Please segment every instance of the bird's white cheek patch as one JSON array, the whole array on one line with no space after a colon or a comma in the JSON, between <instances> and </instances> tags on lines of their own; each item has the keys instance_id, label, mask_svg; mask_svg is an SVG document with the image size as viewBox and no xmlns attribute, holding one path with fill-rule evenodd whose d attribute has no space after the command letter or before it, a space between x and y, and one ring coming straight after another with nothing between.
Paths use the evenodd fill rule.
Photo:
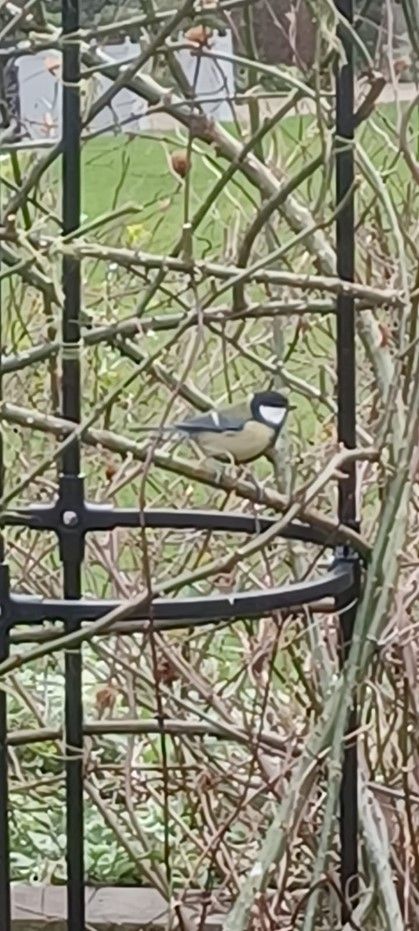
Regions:
<instances>
[{"instance_id":1,"label":"bird's white cheek patch","mask_svg":"<svg viewBox=\"0 0 419 931\"><path fill-rule=\"evenodd\" d=\"M278 427L282 422L286 414L286 410L283 408L260 405L260 414L263 419L268 422Z\"/></svg>"}]
</instances>

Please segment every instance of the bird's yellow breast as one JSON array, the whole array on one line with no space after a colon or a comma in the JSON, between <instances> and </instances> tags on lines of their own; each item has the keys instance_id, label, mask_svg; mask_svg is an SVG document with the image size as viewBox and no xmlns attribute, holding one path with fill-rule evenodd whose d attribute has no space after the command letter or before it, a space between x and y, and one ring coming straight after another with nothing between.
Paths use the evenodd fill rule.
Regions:
<instances>
[{"instance_id":1,"label":"bird's yellow breast","mask_svg":"<svg viewBox=\"0 0 419 931\"><path fill-rule=\"evenodd\" d=\"M213 433L209 431L203 431L194 438L206 456L213 457L232 458L238 463L244 463L249 462L264 454L266 450L272 446L275 436L274 430L268 426L257 421L247 421L242 430L228 433Z\"/></svg>"}]
</instances>

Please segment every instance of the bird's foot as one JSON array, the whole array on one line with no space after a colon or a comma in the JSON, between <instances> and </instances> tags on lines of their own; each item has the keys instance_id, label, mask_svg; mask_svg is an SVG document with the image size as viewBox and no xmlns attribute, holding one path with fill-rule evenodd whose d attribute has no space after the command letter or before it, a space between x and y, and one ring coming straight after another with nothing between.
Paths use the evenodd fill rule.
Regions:
<instances>
[{"instance_id":1,"label":"bird's foot","mask_svg":"<svg viewBox=\"0 0 419 931\"><path fill-rule=\"evenodd\" d=\"M262 494L263 490L262 487L253 474L250 470L242 466L239 472L239 477L247 481L255 488L256 494L255 503L262 503L263 498Z\"/></svg>"},{"instance_id":2,"label":"bird's foot","mask_svg":"<svg viewBox=\"0 0 419 931\"><path fill-rule=\"evenodd\" d=\"M215 484L219 486L223 484L223 480L225 476L228 469L228 465L224 465L218 460L214 458L210 457L206 457L204 461L214 472L214 478Z\"/></svg>"}]
</instances>

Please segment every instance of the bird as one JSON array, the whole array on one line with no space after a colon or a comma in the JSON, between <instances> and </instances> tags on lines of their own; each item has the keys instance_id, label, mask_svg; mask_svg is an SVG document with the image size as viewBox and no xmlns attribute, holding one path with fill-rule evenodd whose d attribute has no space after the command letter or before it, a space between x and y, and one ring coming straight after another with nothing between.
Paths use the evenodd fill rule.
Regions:
<instances>
[{"instance_id":1,"label":"bird","mask_svg":"<svg viewBox=\"0 0 419 931\"><path fill-rule=\"evenodd\" d=\"M288 398L277 391L269 390L254 393L249 402L232 405L222 409L214 409L173 424L171 429L180 434L186 436L195 443L206 458L211 458L228 460L236 465L247 464L270 452L274 447L289 412L295 406L290 404Z\"/></svg>"}]
</instances>

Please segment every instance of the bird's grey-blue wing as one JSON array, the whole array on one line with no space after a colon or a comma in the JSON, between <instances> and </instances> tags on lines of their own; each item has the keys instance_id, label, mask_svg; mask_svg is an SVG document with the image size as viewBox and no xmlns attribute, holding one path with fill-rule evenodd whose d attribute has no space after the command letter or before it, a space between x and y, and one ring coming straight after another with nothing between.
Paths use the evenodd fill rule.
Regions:
<instances>
[{"instance_id":1,"label":"bird's grey-blue wing","mask_svg":"<svg viewBox=\"0 0 419 931\"><path fill-rule=\"evenodd\" d=\"M191 435L203 432L223 433L227 431L236 432L242 429L244 421L242 417L235 416L216 411L209 411L211 412L201 414L176 424L176 429L187 434Z\"/></svg>"}]
</instances>

